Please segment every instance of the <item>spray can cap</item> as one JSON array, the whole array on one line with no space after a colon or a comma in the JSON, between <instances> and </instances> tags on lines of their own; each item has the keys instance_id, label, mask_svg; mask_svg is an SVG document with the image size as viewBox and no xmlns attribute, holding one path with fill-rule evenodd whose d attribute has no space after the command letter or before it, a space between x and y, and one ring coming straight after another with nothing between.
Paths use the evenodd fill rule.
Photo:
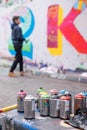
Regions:
<instances>
[{"instance_id":1,"label":"spray can cap","mask_svg":"<svg viewBox=\"0 0 87 130\"><path fill-rule=\"evenodd\" d=\"M43 87L40 87L40 89L43 89Z\"/></svg>"},{"instance_id":2,"label":"spray can cap","mask_svg":"<svg viewBox=\"0 0 87 130\"><path fill-rule=\"evenodd\" d=\"M25 90L21 89L20 92L23 92Z\"/></svg>"},{"instance_id":3,"label":"spray can cap","mask_svg":"<svg viewBox=\"0 0 87 130\"><path fill-rule=\"evenodd\" d=\"M63 96L59 99L64 100L70 100L70 96Z\"/></svg>"},{"instance_id":4,"label":"spray can cap","mask_svg":"<svg viewBox=\"0 0 87 130\"><path fill-rule=\"evenodd\" d=\"M82 96L87 96L87 92L86 91L82 91L80 94L84 95Z\"/></svg>"},{"instance_id":5,"label":"spray can cap","mask_svg":"<svg viewBox=\"0 0 87 130\"><path fill-rule=\"evenodd\" d=\"M36 91L39 92L44 91L43 87L41 87Z\"/></svg>"},{"instance_id":6,"label":"spray can cap","mask_svg":"<svg viewBox=\"0 0 87 130\"><path fill-rule=\"evenodd\" d=\"M55 89L51 89L50 92L52 94L57 94L59 92Z\"/></svg>"},{"instance_id":7,"label":"spray can cap","mask_svg":"<svg viewBox=\"0 0 87 130\"><path fill-rule=\"evenodd\" d=\"M34 100L34 97L31 95L29 95L25 97L25 100Z\"/></svg>"},{"instance_id":8,"label":"spray can cap","mask_svg":"<svg viewBox=\"0 0 87 130\"><path fill-rule=\"evenodd\" d=\"M66 90L61 90L60 89L59 94L65 94Z\"/></svg>"},{"instance_id":9,"label":"spray can cap","mask_svg":"<svg viewBox=\"0 0 87 130\"><path fill-rule=\"evenodd\" d=\"M77 94L76 96L75 94L75 98L82 99L85 97L81 94Z\"/></svg>"},{"instance_id":10,"label":"spray can cap","mask_svg":"<svg viewBox=\"0 0 87 130\"><path fill-rule=\"evenodd\" d=\"M19 93L18 91L18 95L26 95L26 91L25 93L23 89L21 89Z\"/></svg>"}]
</instances>

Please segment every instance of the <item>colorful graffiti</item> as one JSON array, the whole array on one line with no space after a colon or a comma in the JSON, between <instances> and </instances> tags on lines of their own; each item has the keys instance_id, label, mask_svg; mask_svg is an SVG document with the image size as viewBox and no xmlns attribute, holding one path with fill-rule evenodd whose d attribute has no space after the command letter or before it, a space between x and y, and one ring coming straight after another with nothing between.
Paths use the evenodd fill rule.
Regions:
<instances>
[{"instance_id":1,"label":"colorful graffiti","mask_svg":"<svg viewBox=\"0 0 87 130\"><path fill-rule=\"evenodd\" d=\"M61 31L61 32L70 43L79 53L87 54L87 42L81 34L74 24L74 20L87 8L87 2L86 4L84 0L78 0L74 5L69 13L62 22L63 23L61 23L58 25L57 25L56 24L57 22L57 20L61 19L60 18L59 15L58 18L54 17L57 18L55 19L56 23L55 23L55 25L53 25L54 24L52 19L53 18L49 18L49 15L48 16L48 49L49 47L58 51L58 50L54 48L57 48L59 49L59 44L61 43L62 45L61 39L61 35L59 35L58 39L57 38L56 42L54 42L55 38L55 34L53 30L52 32L52 29L56 30L56 32ZM62 53L60 53L54 52L50 51L51 56L52 55L57 55ZM53 5L51 8L57 7L58 8L61 6L57 5ZM57 15L61 13L57 11L56 10L56 15L54 16L57 16ZM49 22L50 23L51 21L51 28L50 26ZM49 33L50 31L51 32L50 34L52 35L49 35ZM48 14L49 14L49 11L51 10L48 10ZM52 11L55 12L55 10ZM57 26L56 27L54 26L56 25ZM51 40L49 40L50 37ZM58 37L58 34L56 34L57 35ZM54 37L54 41L53 39ZM59 39L59 41L57 40Z\"/></svg>"},{"instance_id":2,"label":"colorful graffiti","mask_svg":"<svg viewBox=\"0 0 87 130\"><path fill-rule=\"evenodd\" d=\"M25 7L19 7L15 9L12 14L11 18L15 15L19 15L21 20L21 25L23 33L24 38L29 38L29 37L32 33L34 28L35 22L34 17L32 12L29 8ZM23 52L23 56L25 56L31 59L33 58L33 46L31 41L30 41L26 44L24 41L22 52ZM15 55L15 51L12 43L11 38L9 40L9 44L8 49L9 47L9 52L13 55Z\"/></svg>"},{"instance_id":3,"label":"colorful graffiti","mask_svg":"<svg viewBox=\"0 0 87 130\"><path fill-rule=\"evenodd\" d=\"M7 7L12 6L14 4L20 4L18 5L26 4L30 1L28 0L0 0L0 4L1 4Z\"/></svg>"},{"instance_id":4,"label":"colorful graffiti","mask_svg":"<svg viewBox=\"0 0 87 130\"><path fill-rule=\"evenodd\" d=\"M33 46L31 42L30 41L26 44L24 41L22 51L23 56L27 57L31 59L33 58L33 53L32 55L33 51ZM8 46L9 50L9 53L10 51L11 55L15 55L14 47L12 43L12 41L13 40L9 39L9 48Z\"/></svg>"},{"instance_id":5,"label":"colorful graffiti","mask_svg":"<svg viewBox=\"0 0 87 130\"><path fill-rule=\"evenodd\" d=\"M86 41L81 34L77 29L74 24L74 20L84 11L84 8L85 10L87 6L86 5L83 0L79 0L79 1L75 3L75 4L72 8L70 12L66 18L64 20L60 27L60 29L63 34L66 38L72 45L79 53L87 54L87 42Z\"/></svg>"},{"instance_id":6,"label":"colorful graffiti","mask_svg":"<svg viewBox=\"0 0 87 130\"><path fill-rule=\"evenodd\" d=\"M62 35L60 31L59 29L58 31L58 26L61 24L62 20L63 12L62 8L58 5L53 5L55 6L50 6L48 9L48 33L47 31L48 35L48 45L47 46L50 53L55 56L55 55L59 55L62 54Z\"/></svg>"}]
</instances>

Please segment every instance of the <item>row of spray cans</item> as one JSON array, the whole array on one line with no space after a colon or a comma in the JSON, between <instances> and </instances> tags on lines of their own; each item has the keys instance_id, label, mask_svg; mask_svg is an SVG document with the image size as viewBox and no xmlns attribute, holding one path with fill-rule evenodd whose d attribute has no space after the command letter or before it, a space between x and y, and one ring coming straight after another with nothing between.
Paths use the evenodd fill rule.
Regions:
<instances>
[{"instance_id":1,"label":"row of spray cans","mask_svg":"<svg viewBox=\"0 0 87 130\"><path fill-rule=\"evenodd\" d=\"M50 94L42 88L40 88L39 90L38 88L37 95L37 104L35 105L36 101L35 98L30 95L28 95L22 90L18 93L17 100L17 107L18 105L17 110L19 112L24 112L24 118L27 119L34 119L35 117L35 108L36 108L35 106L37 106L37 108L39 111L41 116L49 116L53 118L55 118L59 117L63 119L69 119L70 117L71 112L72 114L72 95L70 94L71 93L65 90L62 90L58 92L56 89L52 89L50 92ZM87 109L87 92L84 91L80 93L75 95L74 98L74 113L75 115L78 110L82 110Z\"/></svg>"},{"instance_id":2,"label":"row of spray cans","mask_svg":"<svg viewBox=\"0 0 87 130\"><path fill-rule=\"evenodd\" d=\"M71 94L67 91L63 90L58 92L56 89L52 89L50 92L50 96L45 90L42 89L44 88L40 88L37 92L38 99L37 106L38 110L40 111L40 115L43 116L49 116L55 118L59 117L64 119L68 119L70 116L70 114L72 110L72 104L71 106L72 102L72 98Z\"/></svg>"},{"instance_id":3,"label":"row of spray cans","mask_svg":"<svg viewBox=\"0 0 87 130\"><path fill-rule=\"evenodd\" d=\"M29 95L27 95L27 93L22 90L21 89L17 96L17 111L21 113L24 113L24 118L27 119L34 119L35 117L35 100L33 96Z\"/></svg>"},{"instance_id":4,"label":"row of spray cans","mask_svg":"<svg viewBox=\"0 0 87 130\"><path fill-rule=\"evenodd\" d=\"M37 92L38 101L37 103L37 107L40 112L40 115L43 116L49 116L54 118L59 117L63 119L69 119L70 117L71 112L72 114L72 95L70 94L71 93L65 90L62 90L58 92L56 89L52 89L50 92L50 96L43 88L40 88ZM82 111L86 110L87 112L87 92L83 91L84 92L79 93L74 96L74 101L73 99L74 105L74 114L76 114L78 110L82 110Z\"/></svg>"}]
</instances>

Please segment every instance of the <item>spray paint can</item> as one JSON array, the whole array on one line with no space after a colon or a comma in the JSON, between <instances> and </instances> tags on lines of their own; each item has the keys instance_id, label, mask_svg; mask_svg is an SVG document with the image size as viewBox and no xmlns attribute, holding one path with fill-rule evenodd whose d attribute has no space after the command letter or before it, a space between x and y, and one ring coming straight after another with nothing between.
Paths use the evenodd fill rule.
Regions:
<instances>
[{"instance_id":1,"label":"spray paint can","mask_svg":"<svg viewBox=\"0 0 87 130\"><path fill-rule=\"evenodd\" d=\"M37 108L39 112L40 110L40 97L43 95L47 95L48 93L42 88L44 87L40 87L37 91Z\"/></svg>"},{"instance_id":2,"label":"spray paint can","mask_svg":"<svg viewBox=\"0 0 87 130\"><path fill-rule=\"evenodd\" d=\"M40 110L40 99L41 95L47 95L48 94L43 88L39 88L41 89L38 89L37 94L37 108L39 112Z\"/></svg>"},{"instance_id":3,"label":"spray paint can","mask_svg":"<svg viewBox=\"0 0 87 130\"><path fill-rule=\"evenodd\" d=\"M49 102L50 96L48 95L42 95L40 98L40 115L43 116L48 116L49 114Z\"/></svg>"},{"instance_id":4,"label":"spray paint can","mask_svg":"<svg viewBox=\"0 0 87 130\"><path fill-rule=\"evenodd\" d=\"M41 92L40 93L38 100L38 109L40 113L40 102L41 96L44 96L49 94L45 91L43 91Z\"/></svg>"},{"instance_id":5,"label":"spray paint can","mask_svg":"<svg viewBox=\"0 0 87 130\"><path fill-rule=\"evenodd\" d=\"M49 104L50 104L50 117L55 118L57 118L59 116L60 104L60 98L56 95L52 95L54 96L51 96Z\"/></svg>"},{"instance_id":6,"label":"spray paint can","mask_svg":"<svg viewBox=\"0 0 87 130\"><path fill-rule=\"evenodd\" d=\"M39 110L40 105L40 101L39 101L41 93L45 92L44 91L43 87L40 87L37 91L36 95L37 97L37 109Z\"/></svg>"},{"instance_id":7,"label":"spray paint can","mask_svg":"<svg viewBox=\"0 0 87 130\"><path fill-rule=\"evenodd\" d=\"M83 104L84 102L84 96L81 94L77 94L76 96L75 94L74 101L74 114L76 114L78 110L83 110L84 106Z\"/></svg>"},{"instance_id":8,"label":"spray paint can","mask_svg":"<svg viewBox=\"0 0 87 130\"><path fill-rule=\"evenodd\" d=\"M7 129L5 130L15 130L15 123L14 122L15 118L14 120L13 115L7 115L6 123L6 127Z\"/></svg>"},{"instance_id":9,"label":"spray paint can","mask_svg":"<svg viewBox=\"0 0 87 130\"><path fill-rule=\"evenodd\" d=\"M87 109L87 92L85 91L84 91L79 94L82 94L84 96L83 107L85 109Z\"/></svg>"},{"instance_id":10,"label":"spray paint can","mask_svg":"<svg viewBox=\"0 0 87 130\"><path fill-rule=\"evenodd\" d=\"M24 99L26 96L27 95L26 92L25 92L22 90L21 89L17 96L17 111L20 112L24 112Z\"/></svg>"},{"instance_id":11,"label":"spray paint can","mask_svg":"<svg viewBox=\"0 0 87 130\"><path fill-rule=\"evenodd\" d=\"M35 101L34 97L33 97L30 95L29 95L25 97L24 102L24 118L27 119L34 119L35 117Z\"/></svg>"},{"instance_id":12,"label":"spray paint can","mask_svg":"<svg viewBox=\"0 0 87 130\"><path fill-rule=\"evenodd\" d=\"M7 127L6 122L7 119L6 114L2 113L0 115L0 130L7 130L7 129L6 125Z\"/></svg>"},{"instance_id":13,"label":"spray paint can","mask_svg":"<svg viewBox=\"0 0 87 130\"><path fill-rule=\"evenodd\" d=\"M66 95L68 96L62 96L60 99L60 118L65 119L69 119L70 117L70 96Z\"/></svg>"},{"instance_id":14,"label":"spray paint can","mask_svg":"<svg viewBox=\"0 0 87 130\"><path fill-rule=\"evenodd\" d=\"M65 90L62 90L58 92L58 96L61 98L63 96L70 96L70 113L72 113L72 96L69 91Z\"/></svg>"}]
</instances>

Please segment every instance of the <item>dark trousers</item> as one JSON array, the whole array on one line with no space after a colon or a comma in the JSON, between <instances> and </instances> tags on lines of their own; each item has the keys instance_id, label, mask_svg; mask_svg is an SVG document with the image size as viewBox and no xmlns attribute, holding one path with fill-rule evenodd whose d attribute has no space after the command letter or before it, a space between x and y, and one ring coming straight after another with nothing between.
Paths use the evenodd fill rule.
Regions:
<instances>
[{"instance_id":1,"label":"dark trousers","mask_svg":"<svg viewBox=\"0 0 87 130\"><path fill-rule=\"evenodd\" d=\"M23 60L22 51L22 47L18 46L14 46L14 48L16 52L15 59L11 67L10 72L14 72L15 69L18 63L19 63L19 71L22 72L23 70Z\"/></svg>"}]
</instances>

